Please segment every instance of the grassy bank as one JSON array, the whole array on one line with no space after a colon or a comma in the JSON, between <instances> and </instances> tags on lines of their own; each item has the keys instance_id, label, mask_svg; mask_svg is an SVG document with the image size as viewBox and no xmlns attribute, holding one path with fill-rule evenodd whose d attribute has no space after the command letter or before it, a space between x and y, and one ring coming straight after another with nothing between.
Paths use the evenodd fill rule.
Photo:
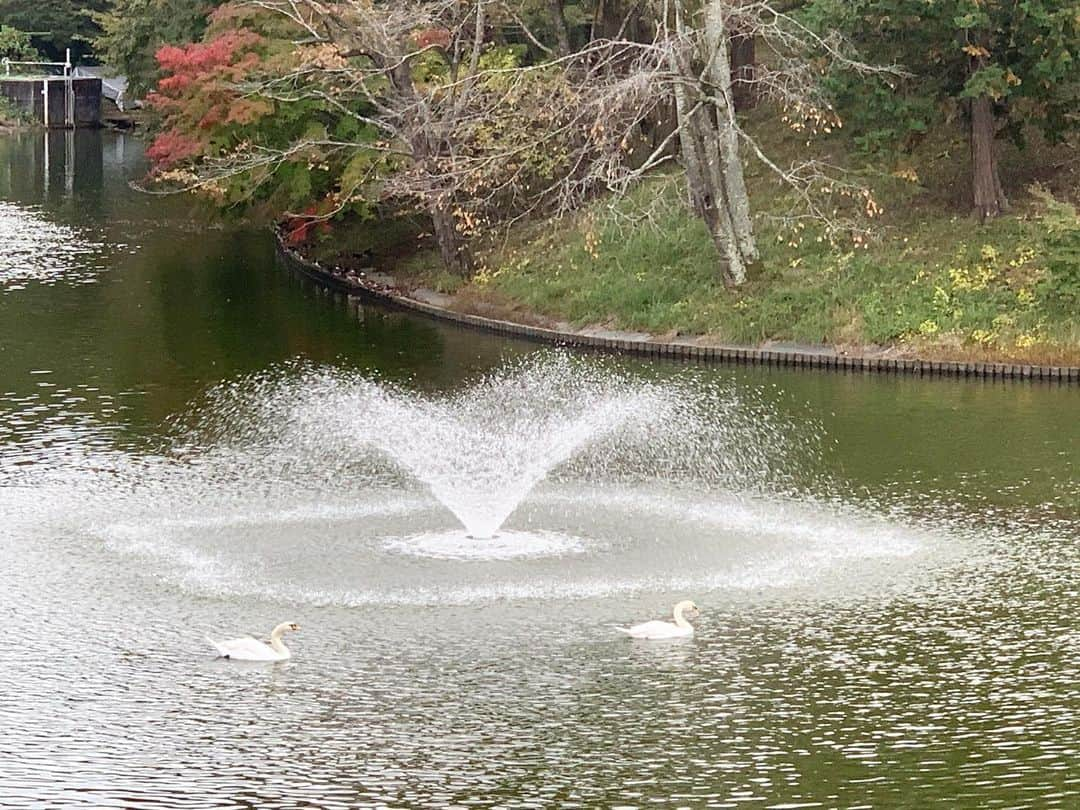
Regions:
<instances>
[{"instance_id":1,"label":"grassy bank","mask_svg":"<svg viewBox=\"0 0 1080 810\"><path fill-rule=\"evenodd\" d=\"M1080 153L1068 148L1005 152L1004 173L1014 201L1009 215L985 225L962 213L966 188L966 143L959 131L945 141L924 144L914 153L882 160L856 159L842 138L825 145L827 159L859 170L885 210L877 235L868 245L831 247L810 227L795 240L771 226L767 214L784 210L791 200L762 167L751 167L748 180L759 219L757 227L762 259L743 288L726 291L720 280L715 251L702 224L685 208L683 189L674 177L656 177L620 203L601 201L570 219L526 223L480 247L481 271L467 282L443 272L434 253L422 252L396 266L404 282L454 293L457 308L536 323L549 320L650 332L658 336L701 335L718 341L755 345L768 341L828 344L858 351L872 346L925 357L1069 364L1080 362L1080 225L1074 205L1080 179ZM806 145L794 133L778 132L766 146L775 154L795 154Z\"/></svg>"}]
</instances>

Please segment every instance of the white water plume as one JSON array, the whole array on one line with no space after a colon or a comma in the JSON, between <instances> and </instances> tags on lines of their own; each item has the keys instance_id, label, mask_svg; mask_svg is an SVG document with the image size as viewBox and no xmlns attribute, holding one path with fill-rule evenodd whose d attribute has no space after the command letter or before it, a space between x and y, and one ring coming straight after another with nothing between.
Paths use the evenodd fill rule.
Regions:
<instances>
[{"instance_id":1,"label":"white water plume","mask_svg":"<svg viewBox=\"0 0 1080 810\"><path fill-rule=\"evenodd\" d=\"M313 369L285 375L267 375L231 384L210 394L209 420L204 417L185 436L213 449L205 459L226 458L228 474L242 477L245 466L264 479L272 467L294 488L317 481L340 488L362 481L370 486L403 477L419 483L476 538L491 538L540 481L553 474L589 481L691 478L699 488L721 480L749 481L769 476L787 441L765 412L756 412L714 387L695 391L678 382L645 380L557 354L531 358L448 394L426 394L339 369Z\"/></svg>"},{"instance_id":2,"label":"white water plume","mask_svg":"<svg viewBox=\"0 0 1080 810\"><path fill-rule=\"evenodd\" d=\"M358 423L341 427L359 443L374 446L423 484L476 538L490 538L542 478L592 443L600 443L622 432L648 429L664 419L668 405L663 391L655 386L597 385L594 379L570 391L554 376L524 376L490 379L453 397L433 400L384 389L345 392L341 405L354 407L364 414Z\"/></svg>"}]
</instances>

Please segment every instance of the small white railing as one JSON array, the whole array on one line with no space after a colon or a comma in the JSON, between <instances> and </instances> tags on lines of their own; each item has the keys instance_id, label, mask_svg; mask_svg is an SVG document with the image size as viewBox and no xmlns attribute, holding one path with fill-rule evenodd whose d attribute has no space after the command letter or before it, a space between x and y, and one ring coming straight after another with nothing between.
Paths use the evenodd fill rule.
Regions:
<instances>
[{"instance_id":1,"label":"small white railing","mask_svg":"<svg viewBox=\"0 0 1080 810\"><path fill-rule=\"evenodd\" d=\"M12 66L27 66L58 67L63 69L63 76L68 78L72 69L70 49L66 49L65 62L39 61L26 61L12 60L6 57L0 61L0 63L3 67L5 75L10 76Z\"/></svg>"}]
</instances>

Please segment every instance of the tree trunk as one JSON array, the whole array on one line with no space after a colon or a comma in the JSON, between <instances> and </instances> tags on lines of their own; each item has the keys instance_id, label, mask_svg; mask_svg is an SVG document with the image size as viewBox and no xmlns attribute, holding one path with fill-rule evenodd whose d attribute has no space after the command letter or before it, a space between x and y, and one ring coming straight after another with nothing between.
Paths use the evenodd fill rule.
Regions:
<instances>
[{"instance_id":1,"label":"tree trunk","mask_svg":"<svg viewBox=\"0 0 1080 810\"><path fill-rule=\"evenodd\" d=\"M695 212L703 219L707 219L712 202L707 190L704 166L705 160L704 148L701 142L699 127L695 125L695 116L699 113L692 110L684 82L680 80L675 82L674 89L676 113L676 125L679 130L679 143L687 176L688 187ZM670 62L672 71L681 77L685 76L689 63L684 54L672 55Z\"/></svg>"},{"instance_id":2,"label":"tree trunk","mask_svg":"<svg viewBox=\"0 0 1080 810\"><path fill-rule=\"evenodd\" d=\"M732 222L732 232L743 260L748 264L758 261L758 252L753 233L748 192L746 188L739 148L739 133L733 98L730 54L728 49L729 39L724 17L724 0L710 0L706 13L706 42L710 57L709 73L713 87L712 100L716 115L720 168L728 212Z\"/></svg>"},{"instance_id":3,"label":"tree trunk","mask_svg":"<svg viewBox=\"0 0 1080 810\"><path fill-rule=\"evenodd\" d=\"M470 276L474 268L474 261L470 250L457 232L454 217L450 207L443 202L437 201L428 207L440 256L447 270L464 277Z\"/></svg>"},{"instance_id":4,"label":"tree trunk","mask_svg":"<svg viewBox=\"0 0 1080 810\"><path fill-rule=\"evenodd\" d=\"M570 35L564 12L564 0L548 0L557 42L557 55L564 56L570 54L571 48Z\"/></svg>"},{"instance_id":5,"label":"tree trunk","mask_svg":"<svg viewBox=\"0 0 1080 810\"><path fill-rule=\"evenodd\" d=\"M628 3L624 0L597 0L590 33L590 41L611 38L621 38L636 42L642 41L641 2Z\"/></svg>"},{"instance_id":6,"label":"tree trunk","mask_svg":"<svg viewBox=\"0 0 1080 810\"><path fill-rule=\"evenodd\" d=\"M424 172L423 190L418 195L421 205L431 218L436 241L443 263L448 270L463 276L469 276L475 267L471 252L457 230L452 207L452 199L443 186L436 159L440 152L440 141L438 133L431 125L430 112L417 92L412 75L412 67L408 60L402 59L389 69L390 80L400 99L404 99L412 108L409 124L411 131L407 136L413 163ZM477 22L482 25L482 15Z\"/></svg>"},{"instance_id":7,"label":"tree trunk","mask_svg":"<svg viewBox=\"0 0 1080 810\"><path fill-rule=\"evenodd\" d=\"M686 88L697 82L698 75L686 50L677 48L671 56L671 67L682 79L676 83L675 94L681 148L694 209L706 225L719 254L724 260L721 270L725 286L737 286L745 280L747 264L756 260L757 254L750 225L749 206L738 155L737 133L733 128L733 113L729 115L730 98L722 95L730 92L730 68L725 44L718 58L724 59L725 69L714 72L710 66L709 77L711 83L726 76L726 90L711 93L701 87L702 99L692 101ZM675 5L675 26L680 40L685 34L680 7Z\"/></svg>"},{"instance_id":8,"label":"tree trunk","mask_svg":"<svg viewBox=\"0 0 1080 810\"><path fill-rule=\"evenodd\" d=\"M971 100L971 144L974 212L983 221L996 217L1008 209L1008 202L1001 183L995 149L995 139L996 129L992 101L986 94Z\"/></svg>"},{"instance_id":9,"label":"tree trunk","mask_svg":"<svg viewBox=\"0 0 1080 810\"><path fill-rule=\"evenodd\" d=\"M756 108L758 97L755 81L756 77L756 49L754 36L734 32L731 36L731 71L733 82L733 100L736 111L743 111Z\"/></svg>"},{"instance_id":10,"label":"tree trunk","mask_svg":"<svg viewBox=\"0 0 1080 810\"><path fill-rule=\"evenodd\" d=\"M597 0L589 35L590 41L594 41L604 36L602 27L606 18L607 8L607 3L603 0Z\"/></svg>"}]
</instances>

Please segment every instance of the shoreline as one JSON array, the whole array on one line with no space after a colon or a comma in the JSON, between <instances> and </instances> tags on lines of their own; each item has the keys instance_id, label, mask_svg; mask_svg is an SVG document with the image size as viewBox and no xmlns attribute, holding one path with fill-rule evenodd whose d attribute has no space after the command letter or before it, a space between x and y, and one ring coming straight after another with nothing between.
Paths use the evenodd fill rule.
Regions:
<instances>
[{"instance_id":1,"label":"shoreline","mask_svg":"<svg viewBox=\"0 0 1080 810\"><path fill-rule=\"evenodd\" d=\"M328 267L304 256L302 252L285 244L277 230L273 230L277 251L293 268L327 287L393 307L418 313L459 326L540 343L601 352L713 364L787 367L850 373L860 372L899 376L1037 381L1070 385L1080 384L1080 366L1062 366L1000 362L953 361L899 356L889 350L850 352L830 346L804 346L782 343L768 343L757 346L709 343L706 338L689 336L671 341L649 334L597 329L576 329L568 324L540 326L453 310L454 297L428 290L405 292L391 275L380 273L359 273L339 267Z\"/></svg>"}]
</instances>

